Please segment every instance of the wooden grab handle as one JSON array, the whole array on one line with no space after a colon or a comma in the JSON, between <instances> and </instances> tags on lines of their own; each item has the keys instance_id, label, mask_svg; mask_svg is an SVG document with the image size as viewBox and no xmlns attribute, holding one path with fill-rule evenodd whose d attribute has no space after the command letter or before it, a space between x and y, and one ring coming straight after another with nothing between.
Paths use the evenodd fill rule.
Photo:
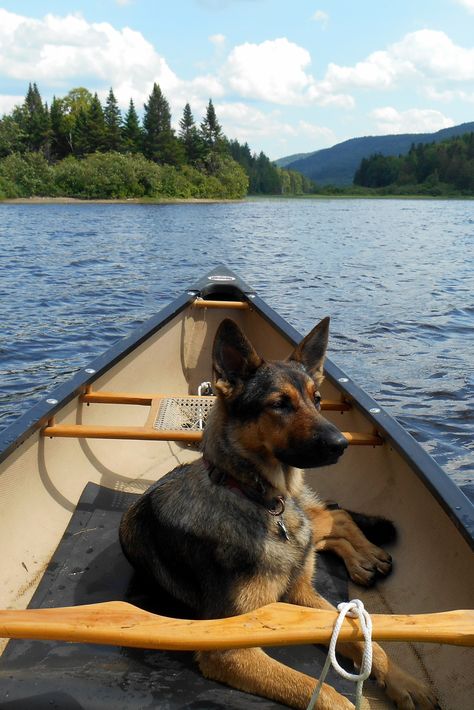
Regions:
<instances>
[{"instance_id":1,"label":"wooden grab handle","mask_svg":"<svg viewBox=\"0 0 474 710\"><path fill-rule=\"evenodd\" d=\"M0 611L0 637L69 641L172 650L205 650L329 642L338 612L308 608L284 603L273 603L246 614L225 619L203 620L190 620L165 617L147 612L125 602L106 602L84 606L44 609L10 610ZM406 615L372 614L373 640L434 642L466 646L474 646L474 610L459 610L428 614ZM346 618L342 626L339 638L343 641L363 640L363 636L357 620Z\"/></svg>"}]
</instances>

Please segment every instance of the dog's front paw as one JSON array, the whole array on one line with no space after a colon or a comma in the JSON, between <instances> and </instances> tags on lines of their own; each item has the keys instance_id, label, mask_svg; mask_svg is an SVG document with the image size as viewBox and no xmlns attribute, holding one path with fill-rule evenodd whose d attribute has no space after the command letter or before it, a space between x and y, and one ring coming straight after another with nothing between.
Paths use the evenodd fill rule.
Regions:
<instances>
[{"instance_id":1,"label":"dog's front paw","mask_svg":"<svg viewBox=\"0 0 474 710\"><path fill-rule=\"evenodd\" d=\"M441 710L438 701L432 689L426 684L419 681L393 664L390 664L389 672L384 680L379 680L378 684L385 688L386 693L393 701L399 710Z\"/></svg>"},{"instance_id":2,"label":"dog's front paw","mask_svg":"<svg viewBox=\"0 0 474 710\"><path fill-rule=\"evenodd\" d=\"M355 706L348 699L343 696L333 688L325 683L323 683L321 689L315 709L316 710L355 710ZM308 707L306 703L305 708Z\"/></svg>"},{"instance_id":3,"label":"dog's front paw","mask_svg":"<svg viewBox=\"0 0 474 710\"><path fill-rule=\"evenodd\" d=\"M364 546L353 550L352 555L345 557L345 561L349 575L354 583L368 587L372 586L378 577L385 577L392 571L392 559L391 555L381 548L367 542Z\"/></svg>"}]
</instances>

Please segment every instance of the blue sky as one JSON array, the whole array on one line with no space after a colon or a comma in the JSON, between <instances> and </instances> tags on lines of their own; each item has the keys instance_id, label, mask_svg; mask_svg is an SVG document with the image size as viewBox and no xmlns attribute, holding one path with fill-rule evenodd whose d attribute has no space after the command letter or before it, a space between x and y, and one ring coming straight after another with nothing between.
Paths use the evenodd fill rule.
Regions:
<instances>
[{"instance_id":1,"label":"blue sky","mask_svg":"<svg viewBox=\"0 0 474 710\"><path fill-rule=\"evenodd\" d=\"M140 111L156 80L171 104L174 124L178 124L185 103L189 101L197 122L211 97L226 135L248 142L253 151L263 150L272 158L323 148L355 136L391 133L432 131L474 119L474 0L400 0L391 4L373 0L292 0L183 0L173 3L157 0L0 0L0 115L22 101L30 81L36 81L44 100L64 95L73 87L84 86L105 98L111 85L122 107L127 107L131 97Z\"/></svg>"}]
</instances>

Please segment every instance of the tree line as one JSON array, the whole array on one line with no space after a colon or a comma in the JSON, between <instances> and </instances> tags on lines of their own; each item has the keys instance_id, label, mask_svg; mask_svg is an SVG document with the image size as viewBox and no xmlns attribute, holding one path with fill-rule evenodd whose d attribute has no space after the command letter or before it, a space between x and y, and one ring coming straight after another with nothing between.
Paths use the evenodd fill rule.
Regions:
<instances>
[{"instance_id":1,"label":"tree line","mask_svg":"<svg viewBox=\"0 0 474 710\"><path fill-rule=\"evenodd\" d=\"M375 188L401 194L462 195L474 195L474 134L473 132L438 143L413 144L407 155L387 156L376 154L362 160L360 165L354 176L354 185L370 188Z\"/></svg>"},{"instance_id":2,"label":"tree line","mask_svg":"<svg viewBox=\"0 0 474 710\"><path fill-rule=\"evenodd\" d=\"M170 106L159 85L155 83L146 103L141 121L132 99L123 115L111 87L103 106L97 94L83 87L71 89L65 97L54 97L50 106L43 101L36 83L31 83L22 104L0 119L0 196L9 197L40 195L57 195L88 198L179 197L239 198L247 194L300 194L313 190L313 184L300 174L278 168L263 154L252 154L248 144L243 145L224 136L211 98L201 123L197 124L189 104L185 104L177 133L173 128Z\"/></svg>"}]
</instances>

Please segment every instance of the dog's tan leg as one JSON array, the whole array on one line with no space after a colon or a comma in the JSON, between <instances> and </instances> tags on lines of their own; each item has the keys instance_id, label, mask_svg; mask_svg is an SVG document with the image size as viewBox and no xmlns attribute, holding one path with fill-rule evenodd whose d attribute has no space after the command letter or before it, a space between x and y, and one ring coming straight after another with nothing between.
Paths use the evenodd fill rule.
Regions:
<instances>
[{"instance_id":1,"label":"dog's tan leg","mask_svg":"<svg viewBox=\"0 0 474 710\"><path fill-rule=\"evenodd\" d=\"M240 690L272 699L294 708L303 709L307 707L316 684L316 680L271 658L261 648L251 648L209 652L198 652L197 659L202 673L207 677L227 684ZM233 609L235 614L243 613L278 600L283 592L287 581L283 579L259 576L244 581L234 588ZM353 710L353 704L328 685L323 684L317 706L317 710Z\"/></svg>"},{"instance_id":2,"label":"dog's tan leg","mask_svg":"<svg viewBox=\"0 0 474 710\"><path fill-rule=\"evenodd\" d=\"M204 676L227 684L240 690L265 697L299 710L303 710L307 707L316 684L316 680L271 658L261 648L251 648L214 652L198 652L197 658L201 671ZM354 710L353 704L328 685L323 683L316 708L320 710Z\"/></svg>"},{"instance_id":3,"label":"dog's tan leg","mask_svg":"<svg viewBox=\"0 0 474 710\"><path fill-rule=\"evenodd\" d=\"M392 565L391 556L381 548L371 543L366 537L347 512L343 510L328 510L324 506L315 504L309 507L306 511L312 522L313 528L313 540L317 551L332 551L343 559L350 577L355 583L365 586L369 586L373 584L377 576L385 576L391 571Z\"/></svg>"},{"instance_id":4,"label":"dog's tan leg","mask_svg":"<svg viewBox=\"0 0 474 710\"><path fill-rule=\"evenodd\" d=\"M430 688L407 673L389 659L385 651L377 644L373 642L372 647L373 655L372 674L380 686L385 689L386 693L400 710L414 710L419 707L425 710L434 710L439 707L435 696ZM315 608L335 610L333 606L317 593L312 586L313 565L309 562L306 569L293 586L287 600L292 603ZM352 643L341 643L337 645L338 652L354 661L355 664L359 666L362 660L363 644L358 642Z\"/></svg>"}]
</instances>

